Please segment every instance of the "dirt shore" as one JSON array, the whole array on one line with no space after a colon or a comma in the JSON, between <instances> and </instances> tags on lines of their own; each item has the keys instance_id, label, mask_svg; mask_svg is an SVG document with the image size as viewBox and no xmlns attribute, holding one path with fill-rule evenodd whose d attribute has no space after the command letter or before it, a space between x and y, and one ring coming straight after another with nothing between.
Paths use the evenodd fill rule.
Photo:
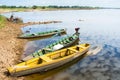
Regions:
<instances>
[{"instance_id":1,"label":"dirt shore","mask_svg":"<svg viewBox=\"0 0 120 80\"><path fill-rule=\"evenodd\" d=\"M16 38L18 34L22 33L21 32L20 28L24 26L24 24L17 24L9 22L6 22L5 27L4 26L1 30L0 28L0 52L1 50L0 55L0 80L22 80L25 78L23 77L18 77L20 78L7 76L3 73L6 71L7 71L7 67L11 66L17 63L18 63L20 57L23 52L23 48L25 44L27 41L27 40L18 39Z\"/></svg>"},{"instance_id":2,"label":"dirt shore","mask_svg":"<svg viewBox=\"0 0 120 80\"><path fill-rule=\"evenodd\" d=\"M17 35L22 33L20 28L25 26L39 24L46 24L55 23L59 23L62 21L50 21L40 22L36 22L20 23L13 23L6 20L5 27L1 28L0 31L0 52L1 50L0 55L1 55L0 58L0 80L25 80L24 77L18 77L20 78L16 77L11 77L4 74L4 72L8 71L7 70L7 66L8 67L12 66L18 63L20 59L21 54L22 56L24 46L27 41L28 40L23 39L19 39L18 40Z\"/></svg>"},{"instance_id":3,"label":"dirt shore","mask_svg":"<svg viewBox=\"0 0 120 80\"><path fill-rule=\"evenodd\" d=\"M28 41L24 39L24 40L16 38L17 36L17 35L21 33L21 29L20 28L25 26L37 24L44 24L57 23L61 23L61 21L53 21L37 22L20 23L22 24L19 23L19 24L6 21L5 26L6 27L1 28L0 31L0 52L1 50L0 55L0 80L25 80L24 77L13 77L5 75L5 74L3 73L7 71L7 67L8 67L12 66L18 63L20 59L21 54L22 56L24 46L26 45L24 44ZM0 9L0 14L3 13L10 12L14 10L4 9ZM0 25L1 27L1 23Z\"/></svg>"}]
</instances>

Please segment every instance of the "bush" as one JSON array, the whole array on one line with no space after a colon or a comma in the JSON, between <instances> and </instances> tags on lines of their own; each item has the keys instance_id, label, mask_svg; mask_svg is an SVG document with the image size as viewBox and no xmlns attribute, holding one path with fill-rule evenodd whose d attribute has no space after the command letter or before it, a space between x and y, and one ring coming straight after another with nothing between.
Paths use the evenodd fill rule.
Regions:
<instances>
[{"instance_id":1,"label":"bush","mask_svg":"<svg viewBox=\"0 0 120 80\"><path fill-rule=\"evenodd\" d=\"M5 26L5 22L6 18L4 16L0 15L0 28L4 27Z\"/></svg>"},{"instance_id":2,"label":"bush","mask_svg":"<svg viewBox=\"0 0 120 80\"><path fill-rule=\"evenodd\" d=\"M38 7L34 5L32 8L35 9Z\"/></svg>"}]
</instances>

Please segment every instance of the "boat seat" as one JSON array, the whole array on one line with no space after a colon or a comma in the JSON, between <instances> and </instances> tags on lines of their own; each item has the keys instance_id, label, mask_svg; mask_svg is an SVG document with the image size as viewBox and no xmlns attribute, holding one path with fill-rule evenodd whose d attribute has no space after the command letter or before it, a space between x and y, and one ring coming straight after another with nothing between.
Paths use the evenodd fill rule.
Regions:
<instances>
[{"instance_id":1,"label":"boat seat","mask_svg":"<svg viewBox=\"0 0 120 80\"><path fill-rule=\"evenodd\" d=\"M83 49L87 47L85 47L80 45L78 45L78 47L83 48Z\"/></svg>"},{"instance_id":2,"label":"boat seat","mask_svg":"<svg viewBox=\"0 0 120 80\"><path fill-rule=\"evenodd\" d=\"M67 49L75 52L80 52L76 50L71 48L69 48Z\"/></svg>"},{"instance_id":3,"label":"boat seat","mask_svg":"<svg viewBox=\"0 0 120 80\"><path fill-rule=\"evenodd\" d=\"M73 37L68 37L70 38L66 40L72 41L73 39Z\"/></svg>"},{"instance_id":4,"label":"boat seat","mask_svg":"<svg viewBox=\"0 0 120 80\"><path fill-rule=\"evenodd\" d=\"M56 43L56 42L52 44L54 45L58 44Z\"/></svg>"},{"instance_id":5,"label":"boat seat","mask_svg":"<svg viewBox=\"0 0 120 80\"><path fill-rule=\"evenodd\" d=\"M63 41L64 44L69 43L67 41Z\"/></svg>"},{"instance_id":6,"label":"boat seat","mask_svg":"<svg viewBox=\"0 0 120 80\"><path fill-rule=\"evenodd\" d=\"M60 42L60 44L63 44L63 42Z\"/></svg>"},{"instance_id":7,"label":"boat seat","mask_svg":"<svg viewBox=\"0 0 120 80\"><path fill-rule=\"evenodd\" d=\"M34 58L35 57L39 57L38 53L36 52L32 54Z\"/></svg>"},{"instance_id":8,"label":"boat seat","mask_svg":"<svg viewBox=\"0 0 120 80\"><path fill-rule=\"evenodd\" d=\"M73 40L67 39L66 40L67 42L71 42Z\"/></svg>"},{"instance_id":9,"label":"boat seat","mask_svg":"<svg viewBox=\"0 0 120 80\"><path fill-rule=\"evenodd\" d=\"M73 38L74 39L76 39L78 37L74 35Z\"/></svg>"},{"instance_id":10,"label":"boat seat","mask_svg":"<svg viewBox=\"0 0 120 80\"><path fill-rule=\"evenodd\" d=\"M74 39L76 39L76 37L71 37Z\"/></svg>"},{"instance_id":11,"label":"boat seat","mask_svg":"<svg viewBox=\"0 0 120 80\"><path fill-rule=\"evenodd\" d=\"M44 55L39 57L41 58L41 59L47 62L49 62L53 60L48 57Z\"/></svg>"},{"instance_id":12,"label":"boat seat","mask_svg":"<svg viewBox=\"0 0 120 80\"><path fill-rule=\"evenodd\" d=\"M42 50L37 50L39 51L35 51L32 55L35 57L37 57L42 55L44 54L40 51Z\"/></svg>"}]
</instances>

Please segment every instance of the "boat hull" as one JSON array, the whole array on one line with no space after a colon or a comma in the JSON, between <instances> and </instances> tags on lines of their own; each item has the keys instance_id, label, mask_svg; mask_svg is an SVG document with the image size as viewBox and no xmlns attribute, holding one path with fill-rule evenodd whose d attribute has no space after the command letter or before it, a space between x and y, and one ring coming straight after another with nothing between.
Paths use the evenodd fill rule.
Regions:
<instances>
[{"instance_id":1,"label":"boat hull","mask_svg":"<svg viewBox=\"0 0 120 80\"><path fill-rule=\"evenodd\" d=\"M58 32L55 32L51 33L42 35L30 36L29 37L25 36L24 37L20 36L17 38L24 39L28 39L37 38L41 38L39 37L43 38L52 36L58 33ZM59 32L61 34L66 34L66 30L63 30Z\"/></svg>"},{"instance_id":2,"label":"boat hull","mask_svg":"<svg viewBox=\"0 0 120 80\"><path fill-rule=\"evenodd\" d=\"M86 53L89 49L89 46L87 49L82 52L79 52L74 55L75 56L70 56L70 57L60 61L53 62L49 64L47 64L43 66L30 69L22 71L11 73L12 76L18 76L30 74L40 72L48 71L48 70L56 68L65 64L74 60L75 59L76 59Z\"/></svg>"}]
</instances>

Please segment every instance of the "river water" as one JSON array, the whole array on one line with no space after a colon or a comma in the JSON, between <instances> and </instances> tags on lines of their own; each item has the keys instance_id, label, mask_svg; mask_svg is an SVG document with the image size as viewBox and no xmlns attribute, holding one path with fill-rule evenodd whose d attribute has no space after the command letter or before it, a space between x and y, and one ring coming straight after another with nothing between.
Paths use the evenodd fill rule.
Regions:
<instances>
[{"instance_id":1,"label":"river water","mask_svg":"<svg viewBox=\"0 0 120 80\"><path fill-rule=\"evenodd\" d=\"M79 27L80 29L80 40L82 40L78 43L85 43L85 42L89 43L93 46L94 45L101 45L104 47L103 48L98 54L94 55L90 55L85 57L78 61L65 66L65 65L57 69L56 69L43 73L34 74L26 76L26 79L24 80L120 80L120 33L119 34L120 30L120 9L99 9L97 10L76 10L50 11L46 11L26 12L14 12L14 16L20 17L24 20L25 24L26 22L37 21L48 21L55 20L62 21L62 23L51 24L33 25L25 27L21 29L24 32L30 29L30 32L33 33L39 31L45 31L55 29L66 28L67 30L67 35L70 35L74 33L75 32L74 29L75 27ZM66 35L63 36L53 37L45 39L30 41L26 44L24 51L25 51L24 54L28 55L29 52L29 54L45 46L58 40ZM5 16L9 17L12 14L10 13L6 13Z\"/></svg>"}]
</instances>

